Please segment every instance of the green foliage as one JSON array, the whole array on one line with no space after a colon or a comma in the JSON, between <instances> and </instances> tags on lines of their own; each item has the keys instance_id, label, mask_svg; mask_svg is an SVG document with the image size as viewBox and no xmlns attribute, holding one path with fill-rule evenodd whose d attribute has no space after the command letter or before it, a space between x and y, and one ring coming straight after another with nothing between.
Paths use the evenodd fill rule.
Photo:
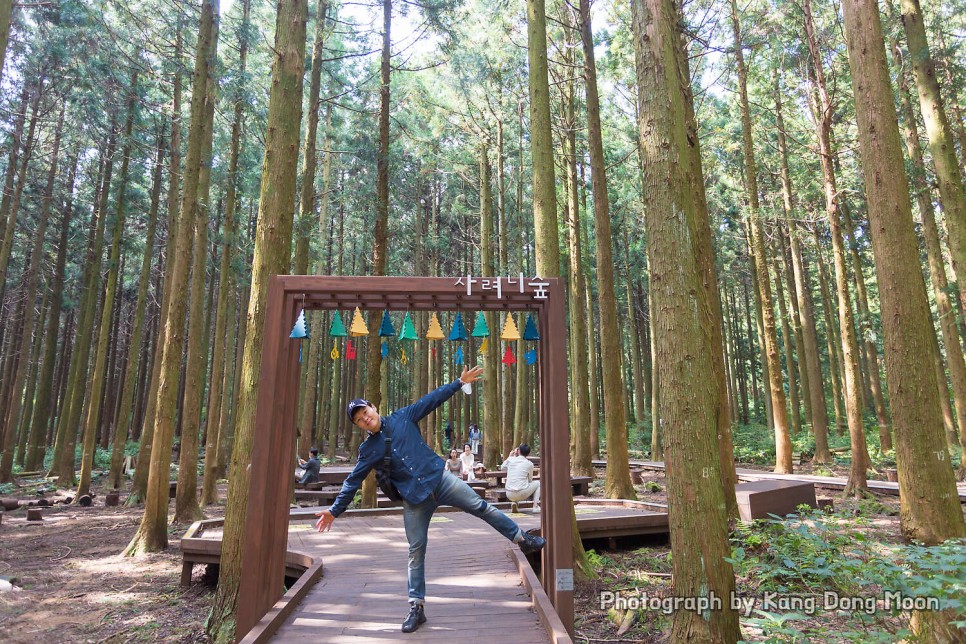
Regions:
<instances>
[{"instance_id":1,"label":"green foliage","mask_svg":"<svg viewBox=\"0 0 966 644\"><path fill-rule=\"evenodd\" d=\"M607 556L598 554L594 549L590 549L586 551L588 560L595 570L599 570L607 566L610 566L614 564L614 560Z\"/></svg>"},{"instance_id":2,"label":"green foliage","mask_svg":"<svg viewBox=\"0 0 966 644\"><path fill-rule=\"evenodd\" d=\"M754 586L752 593L759 595L771 592L787 596L813 597L818 610L845 610L853 621L864 625L861 631L836 632L834 636L847 640L895 641L897 636L885 619L900 614L899 607L884 602L891 592L906 598L936 598L941 609L950 609L961 615L966 608L966 582L961 573L966 565L966 541L953 539L937 546L883 544L870 538L864 528L870 521L860 514L858 518L824 514L819 511L804 510L798 515L760 521L738 527L732 537L732 557L728 559L738 575ZM790 623L804 617L793 612L780 613L755 610L759 617L746 620L764 631L771 641L806 641L806 636L818 634L800 632ZM861 605L827 608L829 592L835 597L857 598Z\"/></svg>"}]
</instances>

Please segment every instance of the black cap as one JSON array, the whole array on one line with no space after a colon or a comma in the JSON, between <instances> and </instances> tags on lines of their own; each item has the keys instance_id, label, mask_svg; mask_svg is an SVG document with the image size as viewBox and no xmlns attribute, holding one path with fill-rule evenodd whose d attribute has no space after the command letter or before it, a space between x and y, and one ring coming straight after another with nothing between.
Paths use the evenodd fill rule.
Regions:
<instances>
[{"instance_id":1,"label":"black cap","mask_svg":"<svg viewBox=\"0 0 966 644\"><path fill-rule=\"evenodd\" d=\"M350 422L353 420L353 415L356 410L362 408L371 406L371 403L367 400L359 398L353 400L347 405L346 412Z\"/></svg>"}]
</instances>

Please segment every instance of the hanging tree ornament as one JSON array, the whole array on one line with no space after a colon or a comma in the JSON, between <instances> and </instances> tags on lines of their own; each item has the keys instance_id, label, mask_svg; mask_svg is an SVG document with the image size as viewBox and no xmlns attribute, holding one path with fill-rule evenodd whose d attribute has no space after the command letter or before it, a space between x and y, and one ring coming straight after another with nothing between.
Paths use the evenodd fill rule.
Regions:
<instances>
[{"instance_id":1,"label":"hanging tree ornament","mask_svg":"<svg viewBox=\"0 0 966 644\"><path fill-rule=\"evenodd\" d=\"M468 340L466 328L463 322L462 314L458 312L456 316L450 333L447 340L454 341L464 341Z\"/></svg>"},{"instance_id":2,"label":"hanging tree ornament","mask_svg":"<svg viewBox=\"0 0 966 644\"><path fill-rule=\"evenodd\" d=\"M508 346L503 356L502 361L503 364L508 365L515 364L517 361L510 347Z\"/></svg>"},{"instance_id":3,"label":"hanging tree ornament","mask_svg":"<svg viewBox=\"0 0 966 644\"><path fill-rule=\"evenodd\" d=\"M405 348L401 350L401 355L400 359L403 364L408 364L409 360L406 354Z\"/></svg>"},{"instance_id":4,"label":"hanging tree ornament","mask_svg":"<svg viewBox=\"0 0 966 644\"><path fill-rule=\"evenodd\" d=\"M290 335L290 339L304 339L309 337L306 324L305 311L301 309Z\"/></svg>"},{"instance_id":5,"label":"hanging tree ornament","mask_svg":"<svg viewBox=\"0 0 966 644\"><path fill-rule=\"evenodd\" d=\"M485 338L481 344L479 348L479 353L485 353L486 350L488 346L488 338Z\"/></svg>"},{"instance_id":6,"label":"hanging tree ornament","mask_svg":"<svg viewBox=\"0 0 966 644\"><path fill-rule=\"evenodd\" d=\"M338 359L340 355L337 346L337 344L334 344L332 349L330 353L330 358L334 361L338 360Z\"/></svg>"},{"instance_id":7,"label":"hanging tree ornament","mask_svg":"<svg viewBox=\"0 0 966 644\"><path fill-rule=\"evenodd\" d=\"M528 314L523 335L523 339L529 341L536 341L540 340L540 336L533 318L532 314Z\"/></svg>"},{"instance_id":8,"label":"hanging tree ornament","mask_svg":"<svg viewBox=\"0 0 966 644\"><path fill-rule=\"evenodd\" d=\"M369 331L363 318L359 307L356 307L353 316L349 332L351 336L356 337L366 336L369 335Z\"/></svg>"},{"instance_id":9,"label":"hanging tree ornament","mask_svg":"<svg viewBox=\"0 0 966 644\"><path fill-rule=\"evenodd\" d=\"M383 337L395 337L395 330L388 312L386 309L383 314L378 336Z\"/></svg>"},{"instance_id":10,"label":"hanging tree ornament","mask_svg":"<svg viewBox=\"0 0 966 644\"><path fill-rule=\"evenodd\" d=\"M531 349L526 352L524 356L527 365L534 365L537 361L537 353L535 349Z\"/></svg>"},{"instance_id":11,"label":"hanging tree ornament","mask_svg":"<svg viewBox=\"0 0 966 644\"><path fill-rule=\"evenodd\" d=\"M455 365L464 365L464 354L462 346L458 346L456 350L454 360Z\"/></svg>"},{"instance_id":12,"label":"hanging tree ornament","mask_svg":"<svg viewBox=\"0 0 966 644\"><path fill-rule=\"evenodd\" d=\"M426 335L426 339L431 340L441 340L445 337L436 312L433 312Z\"/></svg>"},{"instance_id":13,"label":"hanging tree ornament","mask_svg":"<svg viewBox=\"0 0 966 644\"><path fill-rule=\"evenodd\" d=\"M335 312L330 326L329 335L333 337L346 337L348 334L338 309Z\"/></svg>"},{"instance_id":14,"label":"hanging tree ornament","mask_svg":"<svg viewBox=\"0 0 966 644\"><path fill-rule=\"evenodd\" d=\"M347 344L346 348L346 352L345 356L346 360L355 360L357 356L355 348L351 339L350 339Z\"/></svg>"},{"instance_id":15,"label":"hanging tree ornament","mask_svg":"<svg viewBox=\"0 0 966 644\"><path fill-rule=\"evenodd\" d=\"M502 340L507 341L520 340L521 338L520 334L513 318L512 313L507 313L507 317L501 336Z\"/></svg>"},{"instance_id":16,"label":"hanging tree ornament","mask_svg":"<svg viewBox=\"0 0 966 644\"><path fill-rule=\"evenodd\" d=\"M482 311L477 313L477 314L473 330L471 334L474 337L488 337L490 333L485 317Z\"/></svg>"},{"instance_id":17,"label":"hanging tree ornament","mask_svg":"<svg viewBox=\"0 0 966 644\"><path fill-rule=\"evenodd\" d=\"M388 357L389 351L388 345L386 341L382 341L381 346L381 357L384 359Z\"/></svg>"},{"instance_id":18,"label":"hanging tree ornament","mask_svg":"<svg viewBox=\"0 0 966 644\"><path fill-rule=\"evenodd\" d=\"M408 311L405 316L401 331L398 340L411 340L413 341L418 340L418 336L415 330L413 322L410 314Z\"/></svg>"}]
</instances>

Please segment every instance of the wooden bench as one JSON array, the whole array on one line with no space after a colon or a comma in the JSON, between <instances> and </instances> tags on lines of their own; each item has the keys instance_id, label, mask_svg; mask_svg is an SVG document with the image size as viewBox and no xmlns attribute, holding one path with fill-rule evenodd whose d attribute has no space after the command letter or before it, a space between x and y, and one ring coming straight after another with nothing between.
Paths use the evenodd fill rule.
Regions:
<instances>
[{"instance_id":1,"label":"wooden bench","mask_svg":"<svg viewBox=\"0 0 966 644\"><path fill-rule=\"evenodd\" d=\"M575 496L589 496L589 487L594 478L589 476L574 476L570 478L574 497Z\"/></svg>"},{"instance_id":2,"label":"wooden bench","mask_svg":"<svg viewBox=\"0 0 966 644\"><path fill-rule=\"evenodd\" d=\"M813 483L770 479L766 479L738 484L735 488L736 496L741 520L747 522L757 519L767 518L771 515L783 516L795 512L797 507L804 504L814 508L818 507Z\"/></svg>"},{"instance_id":3,"label":"wooden bench","mask_svg":"<svg viewBox=\"0 0 966 644\"><path fill-rule=\"evenodd\" d=\"M318 501L320 504L333 502L341 490L342 487L330 486L315 489L295 490L295 501Z\"/></svg>"}]
</instances>

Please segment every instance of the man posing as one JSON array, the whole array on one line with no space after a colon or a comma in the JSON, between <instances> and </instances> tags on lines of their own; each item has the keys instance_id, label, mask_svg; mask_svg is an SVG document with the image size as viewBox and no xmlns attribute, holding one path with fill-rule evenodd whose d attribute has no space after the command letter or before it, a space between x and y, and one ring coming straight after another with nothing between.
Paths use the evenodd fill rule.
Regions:
<instances>
[{"instance_id":1,"label":"man posing","mask_svg":"<svg viewBox=\"0 0 966 644\"><path fill-rule=\"evenodd\" d=\"M329 530L336 517L343 513L370 471L381 464L385 455L384 431L391 440L391 480L404 500L404 523L409 549L408 574L408 592L410 611L402 626L402 632L414 632L426 619L424 610L425 590L425 557L430 521L437 507L441 505L453 506L484 520L507 539L519 544L522 551L527 554L539 551L546 544L545 539L524 533L514 521L479 497L476 492L457 477L446 471L445 461L423 441L417 423L456 393L462 386L478 379L483 371L481 367L463 370L459 379L428 394L410 406L400 409L387 417L381 417L376 407L362 399L352 400L347 407L347 414L352 422L368 434L360 446L356 465L345 481L339 495L329 509L317 514L316 529L321 532Z\"/></svg>"}]
</instances>

